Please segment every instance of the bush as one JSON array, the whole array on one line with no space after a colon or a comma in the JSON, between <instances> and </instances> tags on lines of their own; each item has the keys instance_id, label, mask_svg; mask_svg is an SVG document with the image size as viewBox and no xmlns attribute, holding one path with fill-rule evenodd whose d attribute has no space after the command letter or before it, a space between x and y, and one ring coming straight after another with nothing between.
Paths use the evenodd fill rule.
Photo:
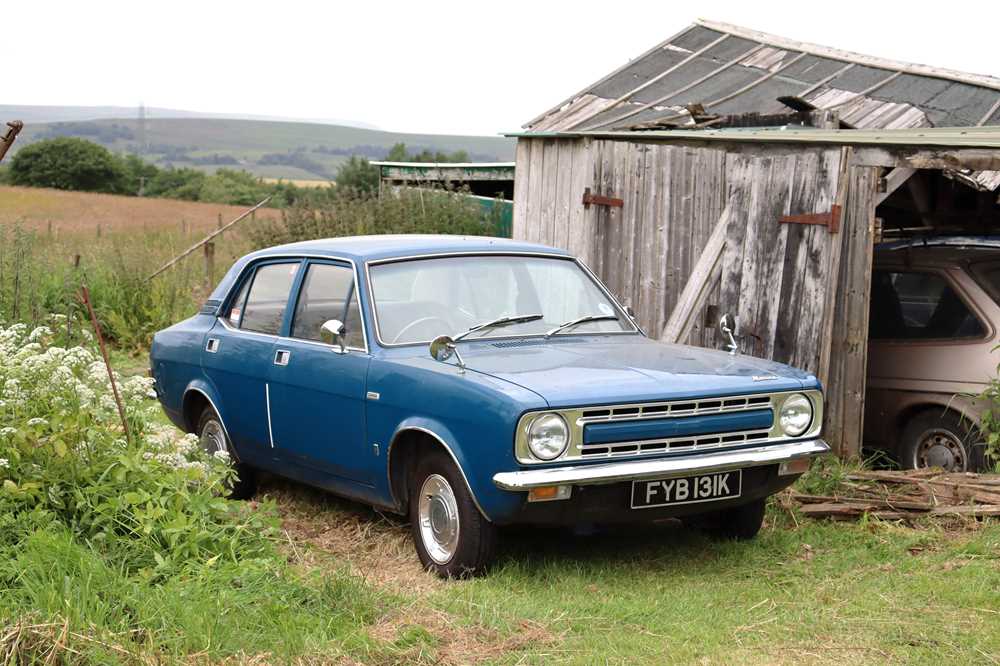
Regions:
<instances>
[{"instance_id":1,"label":"bush","mask_svg":"<svg viewBox=\"0 0 1000 666\"><path fill-rule=\"evenodd\" d=\"M338 196L321 206L301 205L284 211L280 221L260 223L246 230L255 247L263 247L303 240L343 236L378 234L432 233L495 236L496 220L484 218L480 203L457 192L405 189L396 195L375 199L363 196Z\"/></svg>"},{"instance_id":2,"label":"bush","mask_svg":"<svg viewBox=\"0 0 1000 666\"><path fill-rule=\"evenodd\" d=\"M1000 468L1000 376L991 379L984 391L978 396L977 400L983 412L980 427L987 446L987 459ZM1000 365L996 368L998 376L1000 374Z\"/></svg>"},{"instance_id":3,"label":"bush","mask_svg":"<svg viewBox=\"0 0 1000 666\"><path fill-rule=\"evenodd\" d=\"M371 165L367 159L353 155L338 168L335 178L336 185L341 191L361 195L371 195L377 192L379 187L380 173L378 167Z\"/></svg>"},{"instance_id":4,"label":"bush","mask_svg":"<svg viewBox=\"0 0 1000 666\"><path fill-rule=\"evenodd\" d=\"M242 662L247 654L272 653L267 662L288 662L293 654L340 655L362 626L377 618L374 594L354 578L333 568L312 576L295 573L277 549L274 509L229 501L221 497L231 473L225 456L205 454L193 436L180 437L172 428L155 425L150 379L135 377L119 381L132 438L124 437L104 366L88 342L67 348L53 345L64 319L31 330L23 324L0 326L0 524L0 661L6 663L172 663L187 655L205 664L228 656ZM59 625L60 631L47 638L25 632L25 641L14 640L26 626Z\"/></svg>"},{"instance_id":5,"label":"bush","mask_svg":"<svg viewBox=\"0 0 1000 666\"><path fill-rule=\"evenodd\" d=\"M15 185L110 193L126 192L126 174L122 163L106 149L92 142L78 138L56 138L35 142L21 149L13 156L10 166L10 182Z\"/></svg>"}]
</instances>

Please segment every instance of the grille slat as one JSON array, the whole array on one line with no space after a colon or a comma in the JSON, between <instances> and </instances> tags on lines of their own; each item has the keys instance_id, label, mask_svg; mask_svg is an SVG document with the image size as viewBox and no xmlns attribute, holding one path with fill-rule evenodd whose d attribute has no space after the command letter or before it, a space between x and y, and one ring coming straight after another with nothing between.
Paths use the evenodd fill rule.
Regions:
<instances>
[{"instance_id":1,"label":"grille slat","mask_svg":"<svg viewBox=\"0 0 1000 666\"><path fill-rule=\"evenodd\" d=\"M769 438L770 430L760 430L721 435L710 435L699 437L684 437L651 441L615 443L611 445L601 444L581 445L580 450L582 456L587 459L667 452L674 453L703 451L747 444Z\"/></svg>"},{"instance_id":2,"label":"grille slat","mask_svg":"<svg viewBox=\"0 0 1000 666\"><path fill-rule=\"evenodd\" d=\"M691 400L614 408L601 408L584 410L577 422L581 426L591 423L614 421L626 421L655 418L688 416L760 409L771 405L771 395L721 399L715 398L695 401Z\"/></svg>"}]
</instances>

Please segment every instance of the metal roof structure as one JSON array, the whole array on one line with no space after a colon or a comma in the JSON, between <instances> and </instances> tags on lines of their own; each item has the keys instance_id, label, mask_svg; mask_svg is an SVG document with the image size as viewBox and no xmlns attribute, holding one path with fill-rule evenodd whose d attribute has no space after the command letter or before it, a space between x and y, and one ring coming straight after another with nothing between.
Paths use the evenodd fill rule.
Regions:
<instances>
[{"instance_id":1,"label":"metal roof structure","mask_svg":"<svg viewBox=\"0 0 1000 666\"><path fill-rule=\"evenodd\" d=\"M645 131L597 130L524 131L507 134L512 137L539 138L583 138L631 140L690 141L843 145L901 147L1000 149L1000 125L987 127L852 130L809 128L686 129Z\"/></svg>"},{"instance_id":2,"label":"metal roof structure","mask_svg":"<svg viewBox=\"0 0 1000 666\"><path fill-rule=\"evenodd\" d=\"M936 127L973 127L1000 123L1000 78L892 61L792 40L724 23L701 20L524 125L528 131L633 130L659 125L695 125L689 106L694 105L713 114L771 114L807 109L835 111L845 126L862 129L886 129Z\"/></svg>"}]
</instances>

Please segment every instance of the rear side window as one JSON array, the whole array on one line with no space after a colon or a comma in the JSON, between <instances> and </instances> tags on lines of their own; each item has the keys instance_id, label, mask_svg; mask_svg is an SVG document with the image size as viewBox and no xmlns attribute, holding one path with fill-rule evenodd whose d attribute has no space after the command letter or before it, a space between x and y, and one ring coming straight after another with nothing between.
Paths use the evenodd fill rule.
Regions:
<instances>
[{"instance_id":1,"label":"rear side window","mask_svg":"<svg viewBox=\"0 0 1000 666\"><path fill-rule=\"evenodd\" d=\"M996 303L1000 306L1000 263L991 263L979 263L972 267L973 274L977 281L989 294Z\"/></svg>"},{"instance_id":2,"label":"rear side window","mask_svg":"<svg viewBox=\"0 0 1000 666\"><path fill-rule=\"evenodd\" d=\"M291 263L269 264L258 267L250 283L249 292L242 314L240 328L249 331L278 335L280 331L290 292L299 264L299 262Z\"/></svg>"},{"instance_id":3,"label":"rear side window","mask_svg":"<svg viewBox=\"0 0 1000 666\"><path fill-rule=\"evenodd\" d=\"M876 271L873 275L870 321L870 338L888 340L935 340L981 338L987 333L984 325L967 306L944 277L934 273L910 271L896 272Z\"/></svg>"},{"instance_id":4,"label":"rear side window","mask_svg":"<svg viewBox=\"0 0 1000 666\"><path fill-rule=\"evenodd\" d=\"M353 269L343 266L313 263L309 265L296 308L292 326L292 337L309 340L320 341L320 328L327 320L338 320L344 323L346 335L346 346L363 350L365 345Z\"/></svg>"}]
</instances>

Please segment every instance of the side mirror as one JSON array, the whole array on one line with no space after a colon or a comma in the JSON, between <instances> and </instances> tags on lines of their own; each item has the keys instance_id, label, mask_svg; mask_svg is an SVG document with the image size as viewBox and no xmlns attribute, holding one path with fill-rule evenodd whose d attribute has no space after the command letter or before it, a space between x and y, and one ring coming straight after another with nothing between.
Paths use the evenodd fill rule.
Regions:
<instances>
[{"instance_id":1,"label":"side mirror","mask_svg":"<svg viewBox=\"0 0 1000 666\"><path fill-rule=\"evenodd\" d=\"M449 360L453 356L457 357L457 363L460 369L464 371L465 365L461 356L458 352L455 340L451 337L447 335L441 335L432 340L429 347L430 356L436 360L442 362Z\"/></svg>"},{"instance_id":2,"label":"side mirror","mask_svg":"<svg viewBox=\"0 0 1000 666\"><path fill-rule=\"evenodd\" d=\"M738 350L738 346L735 340L734 333L734 329L736 326L736 318L728 314L724 314L721 318L719 324L720 333L730 341L726 345L731 355L735 355Z\"/></svg>"},{"instance_id":3,"label":"side mirror","mask_svg":"<svg viewBox=\"0 0 1000 666\"><path fill-rule=\"evenodd\" d=\"M323 323L320 330L320 340L326 344L339 346L340 350L339 353L346 353L345 332L345 324L336 318Z\"/></svg>"}]
</instances>

